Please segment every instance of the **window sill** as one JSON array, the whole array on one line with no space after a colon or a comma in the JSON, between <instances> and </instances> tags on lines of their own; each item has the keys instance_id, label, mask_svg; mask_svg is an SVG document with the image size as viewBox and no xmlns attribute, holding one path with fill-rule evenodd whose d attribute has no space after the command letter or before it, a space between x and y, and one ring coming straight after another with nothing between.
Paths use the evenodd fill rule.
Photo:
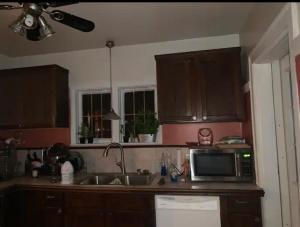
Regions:
<instances>
[{"instance_id":1,"label":"window sill","mask_svg":"<svg viewBox=\"0 0 300 227\"><path fill-rule=\"evenodd\" d=\"M166 144L156 143L121 143L121 145L125 148L139 148L156 147L189 147L185 144L179 145ZM97 144L72 144L70 145L70 149L92 149L101 148L105 148L109 143L101 143Z\"/></svg>"}]
</instances>

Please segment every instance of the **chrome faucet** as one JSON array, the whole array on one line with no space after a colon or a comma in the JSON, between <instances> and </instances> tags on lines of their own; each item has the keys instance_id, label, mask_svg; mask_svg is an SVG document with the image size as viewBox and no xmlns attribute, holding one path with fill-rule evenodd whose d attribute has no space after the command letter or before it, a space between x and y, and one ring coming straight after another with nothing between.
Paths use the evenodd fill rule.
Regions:
<instances>
[{"instance_id":1,"label":"chrome faucet","mask_svg":"<svg viewBox=\"0 0 300 227\"><path fill-rule=\"evenodd\" d=\"M119 143L113 142L111 143L107 146L106 147L103 153L103 156L106 157L108 156L108 153L111 147L118 147L120 148L121 156L121 161L116 163L118 164L117 165L121 168L122 174L126 174L125 162L124 153L123 146Z\"/></svg>"}]
</instances>

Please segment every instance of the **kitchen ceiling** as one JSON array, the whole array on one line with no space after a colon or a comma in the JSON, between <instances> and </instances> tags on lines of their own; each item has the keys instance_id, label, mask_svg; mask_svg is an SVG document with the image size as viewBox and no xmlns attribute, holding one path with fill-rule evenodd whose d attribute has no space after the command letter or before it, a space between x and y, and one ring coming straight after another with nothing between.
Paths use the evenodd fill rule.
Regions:
<instances>
[{"instance_id":1,"label":"kitchen ceiling","mask_svg":"<svg viewBox=\"0 0 300 227\"><path fill-rule=\"evenodd\" d=\"M224 35L228 34L239 33L250 12L256 3L168 3L81 3L73 5L56 8L93 21L96 27L94 31L87 33L81 32L51 20L48 15L44 15L46 19L56 32L52 37L41 41L33 42L11 31L7 26L15 20L21 12L20 10L14 10L0 11L0 32L1 36L0 49L0 54L14 57L21 56L86 49L99 48L105 47L106 40L113 39L117 45L125 45L186 39L201 37Z\"/></svg>"}]
</instances>

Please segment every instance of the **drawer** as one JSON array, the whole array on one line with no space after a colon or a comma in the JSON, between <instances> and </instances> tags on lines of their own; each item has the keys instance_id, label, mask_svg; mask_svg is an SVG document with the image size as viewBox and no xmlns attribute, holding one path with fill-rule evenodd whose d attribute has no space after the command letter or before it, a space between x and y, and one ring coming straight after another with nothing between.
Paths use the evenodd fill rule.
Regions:
<instances>
[{"instance_id":1,"label":"drawer","mask_svg":"<svg viewBox=\"0 0 300 227\"><path fill-rule=\"evenodd\" d=\"M101 208L99 209L105 208L104 198L105 196L98 193L94 193L86 192L82 193L78 192L72 192L70 193L66 193L65 198L67 208L68 207L72 207L91 208Z\"/></svg>"},{"instance_id":2,"label":"drawer","mask_svg":"<svg viewBox=\"0 0 300 227\"><path fill-rule=\"evenodd\" d=\"M43 206L46 207L63 207L64 200L64 196L63 192L49 191L47 191L42 193L42 198Z\"/></svg>"},{"instance_id":3,"label":"drawer","mask_svg":"<svg viewBox=\"0 0 300 227\"><path fill-rule=\"evenodd\" d=\"M111 210L134 210L143 211L150 210L154 210L154 196L146 195L142 195L122 194L111 194L108 199L107 208Z\"/></svg>"},{"instance_id":4,"label":"drawer","mask_svg":"<svg viewBox=\"0 0 300 227\"><path fill-rule=\"evenodd\" d=\"M251 213L256 214L260 213L261 206L260 203L260 199L259 197L243 196L233 196L228 198L228 204L229 212L231 213L235 212L242 213Z\"/></svg>"}]
</instances>

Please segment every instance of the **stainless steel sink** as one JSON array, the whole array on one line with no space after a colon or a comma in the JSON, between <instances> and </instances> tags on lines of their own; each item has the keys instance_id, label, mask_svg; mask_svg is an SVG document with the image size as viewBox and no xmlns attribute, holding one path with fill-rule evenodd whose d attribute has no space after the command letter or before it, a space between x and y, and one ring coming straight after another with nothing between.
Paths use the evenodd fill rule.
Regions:
<instances>
[{"instance_id":1,"label":"stainless steel sink","mask_svg":"<svg viewBox=\"0 0 300 227\"><path fill-rule=\"evenodd\" d=\"M132 173L123 174L115 173L103 173L99 174L93 174L84 179L84 180L80 181L79 185L119 185L123 186L128 185L148 185L152 183L153 178L152 174L140 175L142 174Z\"/></svg>"}]
</instances>

